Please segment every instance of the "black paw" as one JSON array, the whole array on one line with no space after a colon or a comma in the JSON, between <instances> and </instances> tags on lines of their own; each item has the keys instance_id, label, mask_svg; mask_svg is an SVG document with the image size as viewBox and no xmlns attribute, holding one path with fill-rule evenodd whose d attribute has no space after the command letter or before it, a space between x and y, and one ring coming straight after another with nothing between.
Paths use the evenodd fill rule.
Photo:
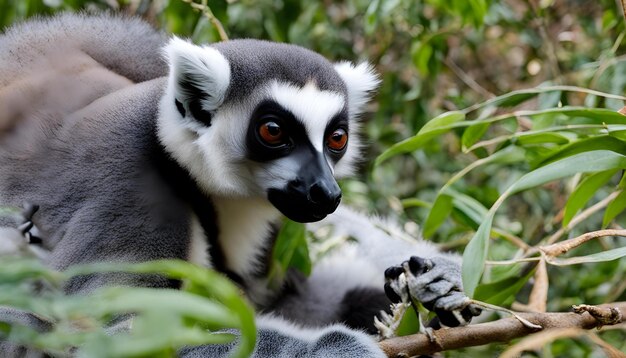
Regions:
<instances>
[{"instance_id":1,"label":"black paw","mask_svg":"<svg viewBox=\"0 0 626 358\"><path fill-rule=\"evenodd\" d=\"M468 324L474 316L480 314L480 309L471 305L469 299L464 293L462 287L460 266L454 262L444 258L438 257L430 259L414 256L398 266L391 267L385 271L385 293L393 303L418 301L427 309L436 313L440 324L445 326L452 327Z\"/></svg>"}]
</instances>

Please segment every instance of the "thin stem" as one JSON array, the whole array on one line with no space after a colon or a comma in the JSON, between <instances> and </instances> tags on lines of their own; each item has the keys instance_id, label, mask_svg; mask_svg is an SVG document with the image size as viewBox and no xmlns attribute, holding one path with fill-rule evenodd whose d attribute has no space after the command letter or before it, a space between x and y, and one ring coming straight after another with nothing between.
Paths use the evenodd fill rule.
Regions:
<instances>
[{"instance_id":1,"label":"thin stem","mask_svg":"<svg viewBox=\"0 0 626 358\"><path fill-rule=\"evenodd\" d=\"M566 253L572 249L577 247L591 240L602 237L611 236L617 236L626 237L626 230L619 230L607 229L587 233L571 239L554 244L543 246L539 248L542 252L549 256L555 257Z\"/></svg>"},{"instance_id":2,"label":"thin stem","mask_svg":"<svg viewBox=\"0 0 626 358\"><path fill-rule=\"evenodd\" d=\"M208 0L201 0L200 5L192 0L181 0L190 5L194 10L199 11L207 18L216 29L222 41L226 41L229 39L224 28L222 24L213 13L209 5L208 4Z\"/></svg>"},{"instance_id":3,"label":"thin stem","mask_svg":"<svg viewBox=\"0 0 626 358\"><path fill-rule=\"evenodd\" d=\"M511 265L526 262L534 262L539 261L543 258L539 257L531 257L516 259L511 260L495 261L485 261L485 264L488 265L494 266L501 265Z\"/></svg>"},{"instance_id":4,"label":"thin stem","mask_svg":"<svg viewBox=\"0 0 626 358\"><path fill-rule=\"evenodd\" d=\"M457 65L453 60L448 57L444 58L444 64L450 68L457 76L463 82L468 86L475 91L479 93L486 98L491 98L495 97L495 95L483 87Z\"/></svg>"},{"instance_id":5,"label":"thin stem","mask_svg":"<svg viewBox=\"0 0 626 358\"><path fill-rule=\"evenodd\" d=\"M546 245L554 244L559 238L573 229L576 225L585 220L592 215L598 211L604 208L618 196L621 192L621 190L612 193L604 199L585 210L573 218L567 226L560 229L547 239Z\"/></svg>"},{"instance_id":6,"label":"thin stem","mask_svg":"<svg viewBox=\"0 0 626 358\"><path fill-rule=\"evenodd\" d=\"M502 307L497 306L480 301L470 299L470 304L495 311L505 312L513 316L528 328L532 329L539 330L543 329L543 327L539 325L534 324L520 316L515 312Z\"/></svg>"}]
</instances>

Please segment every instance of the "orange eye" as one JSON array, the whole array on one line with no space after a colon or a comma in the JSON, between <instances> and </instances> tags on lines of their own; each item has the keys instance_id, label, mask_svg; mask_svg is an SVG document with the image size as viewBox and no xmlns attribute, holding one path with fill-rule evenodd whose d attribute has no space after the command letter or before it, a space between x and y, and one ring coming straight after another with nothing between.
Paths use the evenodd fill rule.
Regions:
<instances>
[{"instance_id":1,"label":"orange eye","mask_svg":"<svg viewBox=\"0 0 626 358\"><path fill-rule=\"evenodd\" d=\"M284 133L281 128L277 123L272 121L268 121L260 125L258 132L261 139L268 145L275 146L279 145L283 143Z\"/></svg>"},{"instance_id":2,"label":"orange eye","mask_svg":"<svg viewBox=\"0 0 626 358\"><path fill-rule=\"evenodd\" d=\"M344 149L346 145L348 140L348 136L345 130L341 128L337 128L328 138L327 141L327 145L331 150L336 151L340 151Z\"/></svg>"}]
</instances>

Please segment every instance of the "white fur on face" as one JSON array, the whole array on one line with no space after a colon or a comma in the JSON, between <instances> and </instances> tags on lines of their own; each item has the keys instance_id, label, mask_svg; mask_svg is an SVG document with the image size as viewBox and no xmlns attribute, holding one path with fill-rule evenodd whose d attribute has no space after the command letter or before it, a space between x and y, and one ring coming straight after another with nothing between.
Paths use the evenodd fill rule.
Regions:
<instances>
[{"instance_id":1,"label":"white fur on face","mask_svg":"<svg viewBox=\"0 0 626 358\"><path fill-rule=\"evenodd\" d=\"M320 152L324 152L325 139L324 135L328 124L333 117L341 112L345 103L344 97L340 94L335 92L319 90L313 83L309 83L301 88L288 84L273 81L268 87L269 97L284 108L288 110L304 125L312 145Z\"/></svg>"}]
</instances>

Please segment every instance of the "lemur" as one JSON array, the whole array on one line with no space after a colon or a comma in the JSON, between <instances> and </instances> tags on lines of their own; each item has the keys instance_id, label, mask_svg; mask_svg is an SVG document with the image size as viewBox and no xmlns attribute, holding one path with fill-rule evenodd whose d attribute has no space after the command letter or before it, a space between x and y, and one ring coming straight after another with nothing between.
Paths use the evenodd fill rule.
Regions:
<instances>
[{"instance_id":1,"label":"lemur","mask_svg":"<svg viewBox=\"0 0 626 358\"><path fill-rule=\"evenodd\" d=\"M30 205L22 231L49 252L45 264L61 271L73 265L94 262L140 262L158 259L182 259L215 269L233 279L259 311L256 356L375 357L385 356L368 333L373 331L374 316L402 295L412 294L454 325L468 321L472 315L461 287L458 258L447 256L425 242L408 242L390 237L368 218L343 207L336 211L342 195L335 179L351 174L359 155L358 117L380 80L368 64L332 63L315 52L293 45L245 39L198 46L176 37L170 38L140 20L114 15L63 15L32 20L10 27L0 38L0 205ZM268 264L276 228L283 216L298 222L329 222L360 240L317 264L309 278L290 274L278 290L267 286ZM177 283L154 276L110 275L84 276L69 282L66 291L78 295L110 283L173 288ZM179 353L188 357L218 357L226 355L233 345L210 345L186 348ZM17 224L4 219L3 226Z\"/></svg>"}]
</instances>

